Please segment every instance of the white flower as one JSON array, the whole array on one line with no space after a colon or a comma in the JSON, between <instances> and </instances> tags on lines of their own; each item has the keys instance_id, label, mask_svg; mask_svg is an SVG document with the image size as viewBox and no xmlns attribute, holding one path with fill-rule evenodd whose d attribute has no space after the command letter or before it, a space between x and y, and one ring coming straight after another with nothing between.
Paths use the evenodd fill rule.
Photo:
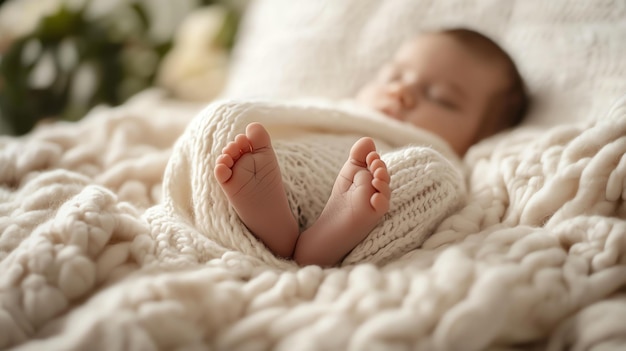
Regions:
<instances>
[{"instance_id":1,"label":"white flower","mask_svg":"<svg viewBox=\"0 0 626 351\"><path fill-rule=\"evenodd\" d=\"M157 75L157 84L171 92L175 97L188 100L209 101L218 95L224 86L226 80L229 55L227 49L217 44L216 39L223 27L227 13L225 9L217 4L195 10L183 21L176 34L173 48L166 56L162 62Z\"/></svg>"}]
</instances>

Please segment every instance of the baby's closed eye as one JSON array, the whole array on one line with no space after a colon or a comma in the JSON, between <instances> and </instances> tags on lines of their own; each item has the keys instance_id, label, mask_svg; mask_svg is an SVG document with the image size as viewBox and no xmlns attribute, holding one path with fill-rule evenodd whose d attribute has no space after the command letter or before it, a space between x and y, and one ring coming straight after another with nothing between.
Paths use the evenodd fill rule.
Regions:
<instances>
[{"instance_id":1,"label":"baby's closed eye","mask_svg":"<svg viewBox=\"0 0 626 351\"><path fill-rule=\"evenodd\" d=\"M429 85L425 87L425 94L426 98L445 108L454 109L458 108L458 103L456 98L452 92L444 86L435 84L433 85Z\"/></svg>"}]
</instances>

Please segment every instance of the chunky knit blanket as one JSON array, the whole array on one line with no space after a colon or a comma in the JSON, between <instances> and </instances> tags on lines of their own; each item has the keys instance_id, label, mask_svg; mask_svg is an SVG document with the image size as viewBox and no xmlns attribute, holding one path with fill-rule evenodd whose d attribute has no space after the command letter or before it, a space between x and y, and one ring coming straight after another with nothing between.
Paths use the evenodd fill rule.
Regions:
<instances>
[{"instance_id":1,"label":"chunky knit blanket","mask_svg":"<svg viewBox=\"0 0 626 351\"><path fill-rule=\"evenodd\" d=\"M383 349L454 350L512 349L522 350L615 349L626 346L624 324L626 273L626 98L591 122L559 126L544 130L520 129L488 140L474 147L463 161L468 173L466 203L443 220L426 239L407 228L384 228L388 218L340 267L324 269L314 266L300 268L290 262L276 259L241 226L210 178L215 150L251 119L264 119L276 141L282 168L292 158L296 139L316 148L348 150L351 137L364 132L374 132L396 178L407 168L414 175L441 174L431 185L457 184L446 150L436 138L410 130L399 131L395 139L381 138L389 131L373 117L355 126L348 114L363 115L345 108L303 102L298 104L221 102L206 108L192 120L199 108L166 103L148 94L118 108L97 110L77 125L46 125L24 138L0 138L0 347L26 350L212 349L217 350L362 350ZM329 172L319 165L344 162L335 157L300 159L300 176L284 171L291 203L303 227L320 210L325 193L297 194L298 189L323 188ZM409 177L396 182L391 216L429 213L412 207L412 199L403 198L403 183L416 187ZM416 139L427 140L428 147L395 148ZM280 128L288 110L298 116L287 129ZM319 184L297 184L317 170ZM334 119L337 129L329 129L323 118ZM385 237L385 233L403 233L398 237ZM313 142L321 137L329 146ZM404 248L421 243L420 248Z\"/></svg>"}]
</instances>

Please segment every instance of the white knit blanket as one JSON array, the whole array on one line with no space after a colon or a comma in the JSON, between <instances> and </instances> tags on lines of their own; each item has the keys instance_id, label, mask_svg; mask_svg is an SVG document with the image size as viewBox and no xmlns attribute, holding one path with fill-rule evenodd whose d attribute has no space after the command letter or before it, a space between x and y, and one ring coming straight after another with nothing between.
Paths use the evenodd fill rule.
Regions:
<instances>
[{"instance_id":1,"label":"white knit blanket","mask_svg":"<svg viewBox=\"0 0 626 351\"><path fill-rule=\"evenodd\" d=\"M375 263L345 264L339 268L300 267L274 258L249 233L233 231L242 226L210 184L215 147L236 134L253 114L244 104L224 103L205 109L201 116L240 116L213 121L198 117L188 124L196 110L183 106L165 106L153 98L109 110L101 110L76 125L52 125L21 139L0 139L0 347L27 350L209 349L222 350L361 350L403 348L423 350L480 350L499 347L560 350L626 346L626 327L620 322L626 309L626 298L618 292L626 285L626 100L587 124L559 126L546 130L522 130L506 133L474 147L464 160L469 173L467 204L445 219L420 248L386 262L362 247L365 254L354 258ZM267 107L265 120L282 150L288 150L294 139L311 141L328 132L322 123L298 118L298 135L279 128L280 107ZM381 140L381 123L344 124L338 118L336 134L353 135L376 130L380 146L394 147L417 135L406 129L393 140ZM313 203L300 203L296 177L284 171L293 209L312 212L297 214L302 225L318 211L324 194L310 194ZM394 151L383 149L393 174L399 174L401 157L393 158ZM431 139L433 165L443 164L437 138ZM348 138L330 138L328 143L349 145ZM280 151L281 168L288 158L288 151ZM369 237L371 243L380 243L382 236ZM212 216L227 210L229 216ZM303 115L315 105L299 110ZM338 108L335 116L347 114ZM306 138L314 130L316 138Z\"/></svg>"}]
</instances>

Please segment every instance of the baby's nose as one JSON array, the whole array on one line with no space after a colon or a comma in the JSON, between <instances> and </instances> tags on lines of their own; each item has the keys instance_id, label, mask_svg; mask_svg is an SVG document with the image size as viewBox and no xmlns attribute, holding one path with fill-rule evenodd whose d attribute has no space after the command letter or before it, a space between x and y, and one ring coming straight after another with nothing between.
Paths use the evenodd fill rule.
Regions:
<instances>
[{"instance_id":1,"label":"baby's nose","mask_svg":"<svg viewBox=\"0 0 626 351\"><path fill-rule=\"evenodd\" d=\"M388 88L388 93L393 97L398 99L403 107L409 109L414 107L416 102L412 90L412 85L401 82L395 82L390 84Z\"/></svg>"}]
</instances>

